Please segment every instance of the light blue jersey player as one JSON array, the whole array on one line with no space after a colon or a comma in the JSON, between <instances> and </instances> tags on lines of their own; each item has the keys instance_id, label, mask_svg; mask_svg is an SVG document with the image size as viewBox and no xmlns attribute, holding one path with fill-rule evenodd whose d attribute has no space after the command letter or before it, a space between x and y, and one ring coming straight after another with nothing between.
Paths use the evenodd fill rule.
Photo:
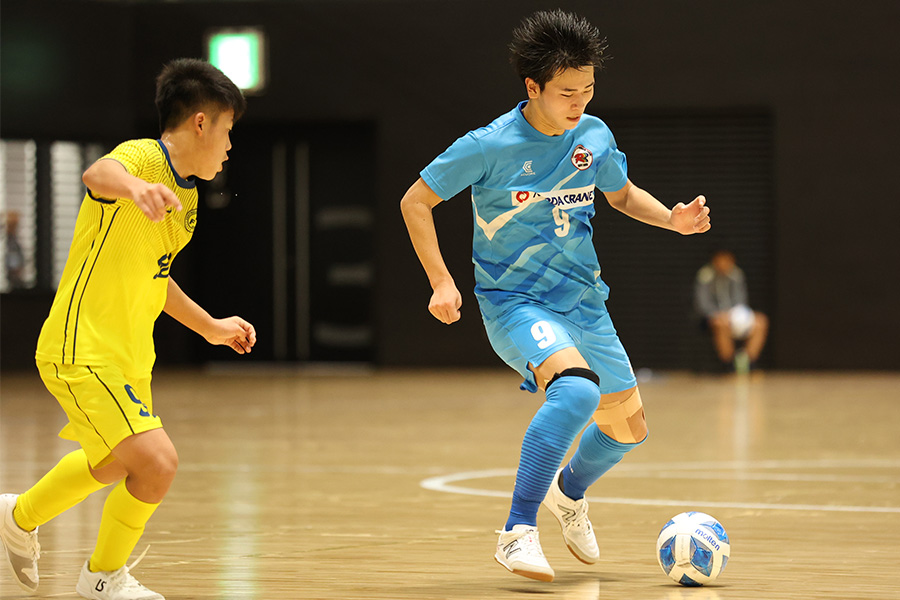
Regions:
<instances>
[{"instance_id":1,"label":"light blue jersey player","mask_svg":"<svg viewBox=\"0 0 900 600\"><path fill-rule=\"evenodd\" d=\"M578 560L591 564L600 556L584 497L587 488L648 436L639 390L629 362L605 306L608 293L593 246L591 222L598 188L610 205L637 220L687 235L709 230L709 211L702 196L669 209L628 179L625 156L617 148L612 134L601 120L583 113L594 93L594 72L602 67L605 40L594 26L576 15L555 11L534 13L516 29L511 47L513 62L525 84L528 99L487 126L464 135L425 168L403 198L401 208L413 245L434 289L428 310L446 324L460 319L461 296L441 256L432 214L433 208L471 186L474 224L473 253L478 301L491 344L500 357L524 377L523 389L546 392L546 399L525 432L510 513L498 541L495 559L512 573L549 582L555 574L543 555L536 525L537 511L542 502L560 522L565 543ZM584 432L572 460L560 469L563 458L583 428Z\"/></svg>"},{"instance_id":2,"label":"light blue jersey player","mask_svg":"<svg viewBox=\"0 0 900 600\"><path fill-rule=\"evenodd\" d=\"M603 320L608 289L600 278L600 269L592 241L595 187L607 193L622 189L627 182L626 161L605 124L595 116L583 115L576 127L556 136L546 135L533 127L524 115L525 101L489 125L463 136L421 172L422 181L445 201L471 185L474 220L473 253L477 297L494 350L526 379L522 387L533 392L538 388L528 364L539 364L560 349L576 346L600 379L601 393L613 393L636 386L626 354L610 324L599 338L598 319ZM583 332L595 334L586 339Z\"/></svg>"}]
</instances>

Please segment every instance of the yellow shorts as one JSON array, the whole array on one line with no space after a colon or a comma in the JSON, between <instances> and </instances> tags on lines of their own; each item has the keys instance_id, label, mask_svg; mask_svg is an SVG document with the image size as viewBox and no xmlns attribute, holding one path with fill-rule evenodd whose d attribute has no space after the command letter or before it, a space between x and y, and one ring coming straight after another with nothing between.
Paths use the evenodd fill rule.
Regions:
<instances>
[{"instance_id":1,"label":"yellow shorts","mask_svg":"<svg viewBox=\"0 0 900 600\"><path fill-rule=\"evenodd\" d=\"M121 441L135 434L163 427L161 420L152 414L151 378L129 379L117 367L103 366L63 365L37 360L38 370L45 385L66 412L69 422L58 435L62 438L77 441L83 448L92 467L97 468L113 460L111 452Z\"/></svg>"}]
</instances>

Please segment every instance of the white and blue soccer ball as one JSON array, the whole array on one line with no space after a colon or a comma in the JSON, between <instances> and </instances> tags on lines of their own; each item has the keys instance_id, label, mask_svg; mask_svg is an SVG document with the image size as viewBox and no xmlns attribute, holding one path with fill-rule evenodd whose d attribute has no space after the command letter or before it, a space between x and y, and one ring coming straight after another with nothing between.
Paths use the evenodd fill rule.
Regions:
<instances>
[{"instance_id":1,"label":"white and blue soccer ball","mask_svg":"<svg viewBox=\"0 0 900 600\"><path fill-rule=\"evenodd\" d=\"M657 559L662 569L670 578L684 586L700 586L714 581L724 569L730 556L730 543L729 538L723 527L716 519L705 513L692 511L679 514L667 522L660 532L657 541Z\"/></svg>"}]
</instances>

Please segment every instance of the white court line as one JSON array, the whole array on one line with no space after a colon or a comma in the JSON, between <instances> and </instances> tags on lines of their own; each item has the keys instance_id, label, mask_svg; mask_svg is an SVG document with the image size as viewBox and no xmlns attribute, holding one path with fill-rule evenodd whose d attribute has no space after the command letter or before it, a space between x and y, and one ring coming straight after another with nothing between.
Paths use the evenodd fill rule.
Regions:
<instances>
[{"instance_id":1,"label":"white court line","mask_svg":"<svg viewBox=\"0 0 900 600\"><path fill-rule=\"evenodd\" d=\"M886 459L875 458L871 459L831 459L732 461L707 461L656 463L639 463L633 462L626 465L618 465L615 470L634 470L663 469L667 470L684 469L690 470L701 469L790 469L837 468L871 468L900 469L900 459Z\"/></svg>"},{"instance_id":2,"label":"white court line","mask_svg":"<svg viewBox=\"0 0 900 600\"><path fill-rule=\"evenodd\" d=\"M694 471L685 469L674 472L651 470L639 471L613 471L606 477L623 478L633 478L676 479L680 480L691 479L742 481L786 481L790 482L851 483L895 484L900 483L900 476L833 475L821 474L773 473L759 473L728 470L712 470Z\"/></svg>"},{"instance_id":3,"label":"white court line","mask_svg":"<svg viewBox=\"0 0 900 600\"><path fill-rule=\"evenodd\" d=\"M587 497L588 502L607 504L623 504L647 506L668 506L706 508L726 508L760 510L782 510L874 513L885 513L900 514L900 507L894 507L797 504L720 502L692 500L626 498L612 497ZM489 490L462 486L452 484L461 481L502 477L515 477L515 469L493 469L489 470L463 472L428 478L420 482L421 487L435 491L477 496L508 498L512 495L510 491Z\"/></svg>"}]
</instances>

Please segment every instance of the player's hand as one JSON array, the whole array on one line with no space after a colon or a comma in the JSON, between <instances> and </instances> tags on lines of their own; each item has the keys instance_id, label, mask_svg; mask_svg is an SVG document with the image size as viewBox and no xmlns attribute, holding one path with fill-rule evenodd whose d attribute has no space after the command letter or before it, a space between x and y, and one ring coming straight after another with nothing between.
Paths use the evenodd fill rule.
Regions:
<instances>
[{"instance_id":1,"label":"player's hand","mask_svg":"<svg viewBox=\"0 0 900 600\"><path fill-rule=\"evenodd\" d=\"M138 207L151 221L160 222L164 219L168 208L171 207L178 211L182 211L182 205L174 192L163 184L147 184L139 189L134 195L133 201Z\"/></svg>"},{"instance_id":2,"label":"player's hand","mask_svg":"<svg viewBox=\"0 0 900 600\"><path fill-rule=\"evenodd\" d=\"M256 341L256 335L255 328L249 323L237 316L233 316L222 319L214 319L212 328L203 336L209 343L215 345L225 345L230 347L239 354L249 354Z\"/></svg>"},{"instance_id":3,"label":"player's hand","mask_svg":"<svg viewBox=\"0 0 900 600\"><path fill-rule=\"evenodd\" d=\"M706 205L706 198L700 195L687 205L680 202L674 207L671 212L670 223L674 230L684 235L688 235L698 233L703 233L709 230L711 226L709 215L710 210Z\"/></svg>"},{"instance_id":4,"label":"player's hand","mask_svg":"<svg viewBox=\"0 0 900 600\"><path fill-rule=\"evenodd\" d=\"M462 303L461 295L453 282L447 282L436 285L428 307L430 313L440 321L446 324L450 324L459 320L461 315L459 310Z\"/></svg>"}]
</instances>

